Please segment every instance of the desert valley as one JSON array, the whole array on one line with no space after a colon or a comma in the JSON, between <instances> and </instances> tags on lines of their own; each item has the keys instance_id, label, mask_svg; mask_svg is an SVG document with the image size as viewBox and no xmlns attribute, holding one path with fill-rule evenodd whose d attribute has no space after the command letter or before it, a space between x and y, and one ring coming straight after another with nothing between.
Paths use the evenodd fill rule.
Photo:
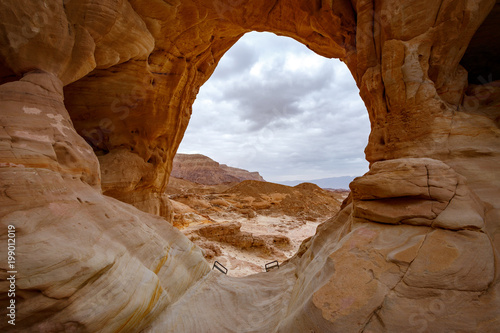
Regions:
<instances>
[{"instance_id":1,"label":"desert valley","mask_svg":"<svg viewBox=\"0 0 500 333\"><path fill-rule=\"evenodd\" d=\"M312 183L305 183L292 187L266 182L258 173L229 167L220 164L203 155L194 155L176 154L171 177L166 190L173 208L173 225L182 231L186 236L203 250L205 258L213 265L216 260L226 267L230 276L243 276L265 271L265 265L275 260L282 264L298 252L303 241L308 241L314 235L319 224L335 216L350 192L346 189L325 190Z\"/></svg>"}]
</instances>

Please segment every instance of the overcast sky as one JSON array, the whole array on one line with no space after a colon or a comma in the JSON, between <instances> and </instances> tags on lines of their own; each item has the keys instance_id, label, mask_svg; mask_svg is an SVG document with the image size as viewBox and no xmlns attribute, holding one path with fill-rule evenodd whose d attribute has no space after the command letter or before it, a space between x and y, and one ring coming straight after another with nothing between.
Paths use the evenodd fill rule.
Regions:
<instances>
[{"instance_id":1,"label":"overcast sky","mask_svg":"<svg viewBox=\"0 0 500 333\"><path fill-rule=\"evenodd\" d=\"M367 111L359 95L359 91L345 64L336 59L328 59L315 54L306 47L292 39L268 33L251 32L245 35L225 54L211 78L202 86L193 107L193 114L178 153L200 153L226 165L259 172L267 181L308 180L340 176L360 176L369 170L363 152L367 142L370 128Z\"/></svg>"}]
</instances>

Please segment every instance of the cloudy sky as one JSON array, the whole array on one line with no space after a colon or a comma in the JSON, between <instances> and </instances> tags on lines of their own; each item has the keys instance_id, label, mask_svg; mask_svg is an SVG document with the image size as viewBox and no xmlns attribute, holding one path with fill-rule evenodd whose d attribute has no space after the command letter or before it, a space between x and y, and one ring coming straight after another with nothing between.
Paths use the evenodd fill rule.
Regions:
<instances>
[{"instance_id":1,"label":"cloudy sky","mask_svg":"<svg viewBox=\"0 0 500 333\"><path fill-rule=\"evenodd\" d=\"M352 77L345 64L335 59L328 59L317 55L293 39L277 36L273 34L252 32L245 35L225 54L211 78L201 88L193 107L193 115L179 150L180 153L201 153L219 162L251 171L258 171L267 181L308 180L340 176L359 176L368 171L368 164L365 160L363 151L367 143L370 127L367 112Z\"/></svg>"}]
</instances>

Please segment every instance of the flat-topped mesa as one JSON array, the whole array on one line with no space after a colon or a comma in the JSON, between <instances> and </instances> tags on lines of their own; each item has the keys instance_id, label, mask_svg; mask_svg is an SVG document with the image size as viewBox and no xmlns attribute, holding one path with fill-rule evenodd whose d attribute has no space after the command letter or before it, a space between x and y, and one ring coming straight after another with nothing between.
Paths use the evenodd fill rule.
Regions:
<instances>
[{"instance_id":1,"label":"flat-topped mesa","mask_svg":"<svg viewBox=\"0 0 500 333\"><path fill-rule=\"evenodd\" d=\"M500 287L498 270L500 243L500 157L498 43L491 31L498 31L499 5L495 0L406 1L212 0L115 0L45 1L5 0L0 3L0 194L1 247L6 249L6 225L15 225L18 263L16 281L16 329L32 332L61 331L103 332L212 331L300 332L365 331L496 331L499 325ZM370 117L371 132L365 153L372 166L369 173L352 183L352 194L336 217L324 223L288 264L273 272L237 279L211 273L199 249L158 215L172 216L164 193L178 146L189 122L193 102L201 85L209 78L223 55L244 33L251 31L267 31L294 38L319 54L344 60L356 81ZM13 330L5 320L0 322L0 331ZM1 284L0 293L7 296L6 284ZM480 55L481 67L473 59ZM5 261L0 268L7 272Z\"/></svg>"},{"instance_id":2,"label":"flat-topped mesa","mask_svg":"<svg viewBox=\"0 0 500 333\"><path fill-rule=\"evenodd\" d=\"M252 172L239 168L231 167L225 164L220 164L220 167L227 172L235 177L239 179L239 181L248 180L265 181L265 179L257 172L256 171Z\"/></svg>"},{"instance_id":3,"label":"flat-topped mesa","mask_svg":"<svg viewBox=\"0 0 500 333\"><path fill-rule=\"evenodd\" d=\"M227 165L219 163L206 156L199 154L178 154L175 155L173 162L173 168L171 173L171 177L180 178L201 184L210 185L238 182L245 180L252 180L265 181L258 172L250 172L246 170L227 166Z\"/></svg>"}]
</instances>

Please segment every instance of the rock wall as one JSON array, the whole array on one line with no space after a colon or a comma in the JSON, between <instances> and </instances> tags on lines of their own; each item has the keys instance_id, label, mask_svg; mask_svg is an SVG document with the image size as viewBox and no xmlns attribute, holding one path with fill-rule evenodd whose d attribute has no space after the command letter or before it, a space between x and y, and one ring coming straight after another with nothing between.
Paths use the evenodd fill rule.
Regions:
<instances>
[{"instance_id":1,"label":"rock wall","mask_svg":"<svg viewBox=\"0 0 500 333\"><path fill-rule=\"evenodd\" d=\"M174 0L52 1L4 0L0 5L0 195L1 247L7 248L7 224L16 226L17 256L17 330L33 332L79 331L83 332L136 331L236 331L268 332L339 331L496 331L499 321L500 182L498 167L500 160L500 91L496 68L471 66L470 57L480 53L495 65L498 54L477 51L496 44L476 30L484 23L498 22L498 6L494 0L404 1L337 0L333 1L279 0ZM297 257L282 270L242 279L231 279L211 273L197 248L161 218L141 211L169 217L168 205L163 197L174 155L189 121L192 103L201 85L209 78L223 54L246 32L256 30L292 37L323 56L339 58L347 64L357 83L370 116L372 130L366 152L372 170L351 185L353 194L337 217L323 224ZM1 301L5 305L8 285L0 284ZM7 274L7 263L1 259L2 282ZM12 332L12 327L2 320L0 330Z\"/></svg>"},{"instance_id":2,"label":"rock wall","mask_svg":"<svg viewBox=\"0 0 500 333\"><path fill-rule=\"evenodd\" d=\"M55 75L40 70L30 72L18 81L0 85L2 141L0 176L2 191L0 208L2 248L7 249L7 225L15 226L15 299L17 308L15 326L11 326L5 319L0 322L0 330L7 332L62 332L137 331L182 295L189 286L210 270L201 251L162 218L148 214L101 193L99 163L90 146L76 133L63 103L63 83ZM1 302L4 310L12 297L8 297L6 279L12 270L4 257L1 268Z\"/></svg>"}]
</instances>

